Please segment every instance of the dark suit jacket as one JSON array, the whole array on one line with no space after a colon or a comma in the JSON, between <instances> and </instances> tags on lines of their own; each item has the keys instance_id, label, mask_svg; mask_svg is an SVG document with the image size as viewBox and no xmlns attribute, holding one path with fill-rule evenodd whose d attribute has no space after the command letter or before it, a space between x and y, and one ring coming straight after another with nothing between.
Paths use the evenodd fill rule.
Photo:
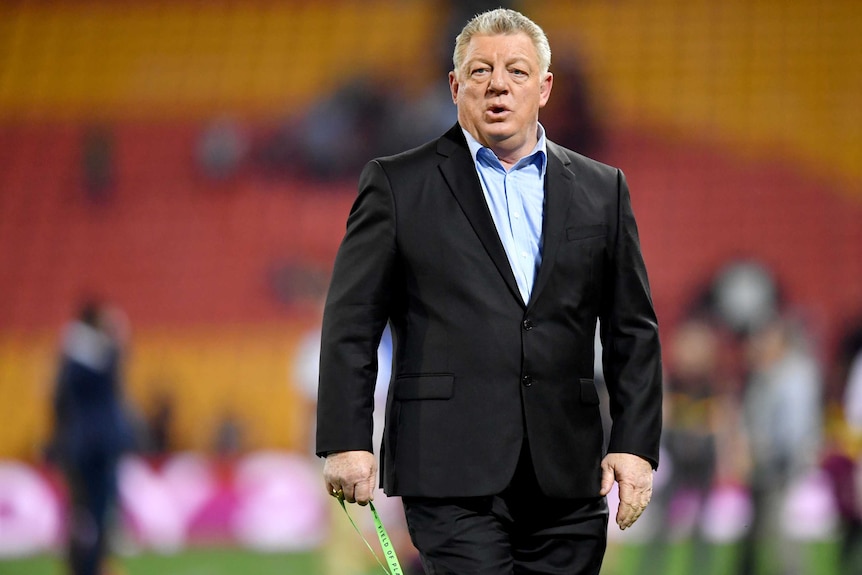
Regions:
<instances>
[{"instance_id":1,"label":"dark suit jacket","mask_svg":"<svg viewBox=\"0 0 862 575\"><path fill-rule=\"evenodd\" d=\"M373 392L377 341L388 320L394 335L393 377L389 392L381 465L382 482L387 494L434 497L482 496L502 492L513 475L524 438L528 436L536 477L545 494L552 497L587 497L599 495L603 436L598 394L593 381L595 323L600 317L605 371L613 420L609 450L639 454L657 465L661 417L661 367L658 331L627 186L622 172L548 142L542 263L529 302L524 304L482 192L474 164L459 125L440 139L399 155L370 162L361 174L359 195L348 218L346 234L337 256L323 319L317 439L317 451L371 450Z\"/></svg>"},{"instance_id":2,"label":"dark suit jacket","mask_svg":"<svg viewBox=\"0 0 862 575\"><path fill-rule=\"evenodd\" d=\"M54 398L55 423L54 428L54 453L65 466L76 469L92 465L94 460L115 460L134 446L132 426L123 407L119 385L119 350L111 344L101 349L102 360L98 366L85 364L65 353L61 358ZM75 326L80 332L81 326Z\"/></svg>"}]
</instances>

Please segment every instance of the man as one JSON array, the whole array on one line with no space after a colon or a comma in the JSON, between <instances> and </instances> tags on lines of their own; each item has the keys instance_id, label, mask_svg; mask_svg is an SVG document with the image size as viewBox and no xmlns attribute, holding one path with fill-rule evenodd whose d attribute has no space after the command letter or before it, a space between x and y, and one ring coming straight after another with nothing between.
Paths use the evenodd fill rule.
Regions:
<instances>
[{"instance_id":1,"label":"man","mask_svg":"<svg viewBox=\"0 0 862 575\"><path fill-rule=\"evenodd\" d=\"M317 453L326 457L324 474L328 492L365 505L371 498L377 469L371 439L377 341L388 321L393 332L394 358L382 451L382 484L387 494L402 496L411 535L428 573L486 574L525 573L598 574L605 548L608 512L604 497L618 481L621 501L616 521L624 530L638 518L648 503L658 452L661 418L661 367L657 326L626 184L621 172L554 145L538 122L538 111L548 101L553 83L547 38L539 27L516 11L498 9L475 16L457 38L449 82L459 121L446 135L417 149L369 163L361 175L359 190L336 261L324 312L318 414ZM608 454L603 458L599 397L593 382L595 328L599 318L613 423Z\"/></svg>"},{"instance_id":2,"label":"man","mask_svg":"<svg viewBox=\"0 0 862 575\"><path fill-rule=\"evenodd\" d=\"M117 498L117 469L121 456L134 445L132 424L124 410L121 386L121 358L126 329L124 318L115 310L96 302L88 302L82 308L78 318L66 327L63 335L61 359L54 398L55 427L53 448L66 477L70 500L67 559L70 572L76 575L96 575L103 572L107 556L111 512Z\"/></svg>"}]
</instances>

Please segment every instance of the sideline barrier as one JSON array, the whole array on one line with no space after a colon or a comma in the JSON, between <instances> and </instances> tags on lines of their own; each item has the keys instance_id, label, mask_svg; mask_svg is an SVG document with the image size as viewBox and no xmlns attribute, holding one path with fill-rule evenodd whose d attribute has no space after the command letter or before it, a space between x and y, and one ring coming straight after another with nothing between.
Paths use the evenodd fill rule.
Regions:
<instances>
[{"instance_id":1,"label":"sideline barrier","mask_svg":"<svg viewBox=\"0 0 862 575\"><path fill-rule=\"evenodd\" d=\"M212 459L193 453L179 453L160 462L135 456L127 457L120 466L120 489L119 538L124 553L146 549L169 554L188 546L204 544L231 544L262 551L306 551L319 547L328 535L329 499L320 487L319 468L311 458L284 452L260 451L229 461ZM55 551L63 545L66 495L58 471L8 460L0 462L0 559Z\"/></svg>"},{"instance_id":2,"label":"sideline barrier","mask_svg":"<svg viewBox=\"0 0 862 575\"><path fill-rule=\"evenodd\" d=\"M329 538L332 498L323 490L319 463L309 457L282 451L257 451L233 460L214 459L195 452L180 452L160 461L131 456L123 460L120 471L120 508L117 537L121 554L147 550L168 554L195 545L236 545L259 551L302 552L320 548ZM58 551L64 540L66 494L58 470L9 460L0 460L0 559ZM783 516L790 536L801 541L826 540L835 537L837 513L827 478L817 470L795 484ZM731 543L743 535L750 511L747 493L741 486L723 485L711 493L706 514L708 540L716 543ZM647 540L651 530L662 527L648 511L634 527L623 532L611 527L608 535L613 541L638 543ZM682 539L693 527L692 499L682 495L675 502L673 533ZM618 502L615 488L608 498L612 517Z\"/></svg>"}]
</instances>

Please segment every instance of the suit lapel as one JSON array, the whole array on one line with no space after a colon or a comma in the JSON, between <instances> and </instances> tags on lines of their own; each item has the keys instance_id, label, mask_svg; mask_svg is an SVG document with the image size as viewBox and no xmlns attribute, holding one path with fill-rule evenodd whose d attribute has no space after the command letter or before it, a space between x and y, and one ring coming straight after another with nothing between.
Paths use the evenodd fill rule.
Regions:
<instances>
[{"instance_id":1,"label":"suit lapel","mask_svg":"<svg viewBox=\"0 0 862 575\"><path fill-rule=\"evenodd\" d=\"M568 168L569 160L554 143L547 141L548 161L545 185L545 211L543 221L543 236L542 262L532 290L528 307L532 306L539 296L552 272L553 266L567 219L567 215L573 194L572 189L576 182L573 174Z\"/></svg>"},{"instance_id":2,"label":"suit lapel","mask_svg":"<svg viewBox=\"0 0 862 575\"><path fill-rule=\"evenodd\" d=\"M438 153L447 157L440 165L440 169L448 186L458 202L484 247L500 273L509 289L519 302L524 305L512 270L483 194L474 163L461 131L460 125L456 125L438 141Z\"/></svg>"}]
</instances>

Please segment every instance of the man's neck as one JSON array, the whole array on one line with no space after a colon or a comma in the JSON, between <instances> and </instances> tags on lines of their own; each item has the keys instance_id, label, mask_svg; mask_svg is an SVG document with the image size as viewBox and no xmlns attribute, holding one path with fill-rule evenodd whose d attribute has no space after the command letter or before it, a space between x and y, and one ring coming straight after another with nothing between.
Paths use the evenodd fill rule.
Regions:
<instances>
[{"instance_id":1,"label":"man's neck","mask_svg":"<svg viewBox=\"0 0 862 575\"><path fill-rule=\"evenodd\" d=\"M495 155L504 167L508 170L514 166L523 158L529 155L535 148L539 140L538 127L538 123L536 123L535 130L531 131L532 137L526 139L519 142L512 141L515 136L501 141L485 141L471 130L467 130L480 144L490 149Z\"/></svg>"}]
</instances>

